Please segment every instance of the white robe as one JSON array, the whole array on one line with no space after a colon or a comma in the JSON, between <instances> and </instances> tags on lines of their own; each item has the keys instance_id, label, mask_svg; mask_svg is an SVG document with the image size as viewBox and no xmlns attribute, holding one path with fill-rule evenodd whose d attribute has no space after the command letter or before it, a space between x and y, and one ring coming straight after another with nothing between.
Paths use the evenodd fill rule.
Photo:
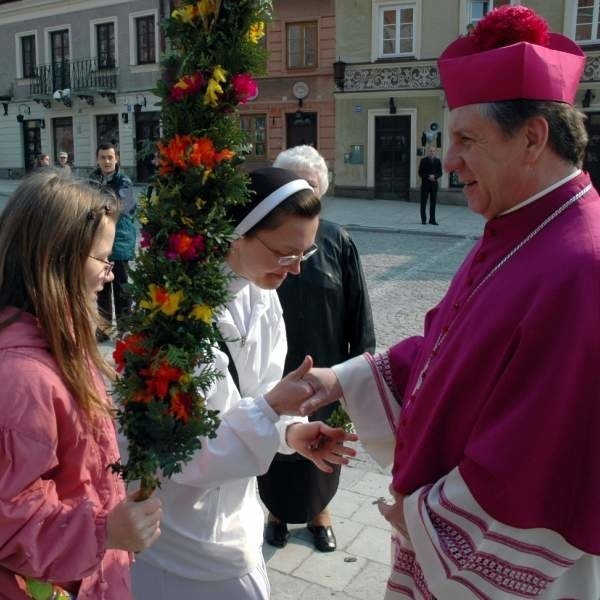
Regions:
<instances>
[{"instance_id":1,"label":"white robe","mask_svg":"<svg viewBox=\"0 0 600 600\"><path fill-rule=\"evenodd\" d=\"M487 599L596 600L600 599L600 557L584 553L549 528L520 529L506 525L494 519L477 503L460 474L459 468L455 468L437 482L419 489L405 498L403 505L409 540L398 533L392 535L392 569L384 600L416 599L421 600L483 600ZM389 466L393 460L395 433L402 412L386 382L384 375L386 362L385 354L374 359L366 354L333 367L343 389L342 403L352 419L365 449L383 466Z\"/></svg>"},{"instance_id":2,"label":"white robe","mask_svg":"<svg viewBox=\"0 0 600 600\"><path fill-rule=\"evenodd\" d=\"M225 374L207 395L207 407L220 410L221 423L215 439L202 439L202 447L180 473L163 482L158 494L163 504L162 535L154 545L140 554L137 560L185 578L200 581L220 581L243 577L261 565L264 516L258 500L255 476L266 472L276 452L293 453L292 449L285 443L285 429L290 423L307 420L299 417L278 417L262 396L281 379L287 347L281 307L276 292L261 289L246 280L239 278L232 281L231 290L235 295L218 320L218 326L227 342L240 379L241 397L229 373L227 355L215 348L215 367Z\"/></svg>"}]
</instances>

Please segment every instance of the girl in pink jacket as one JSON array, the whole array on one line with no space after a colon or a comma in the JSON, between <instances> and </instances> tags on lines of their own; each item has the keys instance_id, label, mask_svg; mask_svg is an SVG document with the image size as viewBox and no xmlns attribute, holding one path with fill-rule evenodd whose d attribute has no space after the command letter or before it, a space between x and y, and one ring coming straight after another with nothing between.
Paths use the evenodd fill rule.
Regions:
<instances>
[{"instance_id":1,"label":"girl in pink jacket","mask_svg":"<svg viewBox=\"0 0 600 600\"><path fill-rule=\"evenodd\" d=\"M18 600L36 596L33 590L42 586L65 590L64 598L108 600L131 599L129 575L130 553L148 547L159 535L160 504L157 499L135 502L134 494L126 499L123 484L108 466L118 458L115 431L102 375L111 376L111 371L98 353L94 336L97 320L96 296L105 283L112 280L112 263L108 261L114 237L117 208L109 197L50 171L35 174L20 185L0 216L0 442L0 600Z\"/></svg>"}]
</instances>

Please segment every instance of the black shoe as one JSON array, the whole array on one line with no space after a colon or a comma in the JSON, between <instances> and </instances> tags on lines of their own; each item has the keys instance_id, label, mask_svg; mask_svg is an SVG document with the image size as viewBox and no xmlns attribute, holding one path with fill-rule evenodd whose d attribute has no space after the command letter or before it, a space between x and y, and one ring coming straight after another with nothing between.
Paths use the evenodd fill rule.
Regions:
<instances>
[{"instance_id":1,"label":"black shoe","mask_svg":"<svg viewBox=\"0 0 600 600\"><path fill-rule=\"evenodd\" d=\"M422 225L426 225L428 223L426 221L422 221Z\"/></svg>"},{"instance_id":2,"label":"black shoe","mask_svg":"<svg viewBox=\"0 0 600 600\"><path fill-rule=\"evenodd\" d=\"M429 221L429 224L433 225L437 225L435 226L439 225L436 221Z\"/></svg>"},{"instance_id":3,"label":"black shoe","mask_svg":"<svg viewBox=\"0 0 600 600\"><path fill-rule=\"evenodd\" d=\"M265 539L269 545L280 548L286 547L290 534L287 527L287 523L283 522L268 521L266 526L265 535Z\"/></svg>"},{"instance_id":4,"label":"black shoe","mask_svg":"<svg viewBox=\"0 0 600 600\"><path fill-rule=\"evenodd\" d=\"M322 552L332 552L336 550L337 546L336 539L331 526L316 526L308 524L307 529L312 533L314 545L316 549Z\"/></svg>"}]
</instances>

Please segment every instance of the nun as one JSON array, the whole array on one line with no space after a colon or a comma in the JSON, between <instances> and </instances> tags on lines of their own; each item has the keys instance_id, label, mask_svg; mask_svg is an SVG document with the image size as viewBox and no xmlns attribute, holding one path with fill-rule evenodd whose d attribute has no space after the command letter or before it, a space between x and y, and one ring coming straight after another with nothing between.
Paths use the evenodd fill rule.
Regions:
<instances>
[{"instance_id":1,"label":"nun","mask_svg":"<svg viewBox=\"0 0 600 600\"><path fill-rule=\"evenodd\" d=\"M151 550L139 555L133 568L134 596L145 600L219 598L234 600L267 600L271 594L262 551L264 516L257 494L256 476L266 472L276 453L300 453L326 472L333 472L333 465L346 464L355 451L343 443L357 438L353 435L300 417L281 417L289 409L287 398L299 394L311 395L311 388L301 378L313 362L308 356L296 370L282 378L287 347L282 310L276 291L289 274L300 274L302 264L319 250L314 242L319 222L320 202L310 185L291 171L270 167L250 173L251 200L246 205L233 207L231 215L236 230L225 265L231 271L230 300L216 320L224 341L215 352L214 366L224 374L207 394L207 407L220 411L221 424L214 439L204 439L201 448L179 474L163 482L158 494L163 506L162 535Z\"/></svg>"}]
</instances>

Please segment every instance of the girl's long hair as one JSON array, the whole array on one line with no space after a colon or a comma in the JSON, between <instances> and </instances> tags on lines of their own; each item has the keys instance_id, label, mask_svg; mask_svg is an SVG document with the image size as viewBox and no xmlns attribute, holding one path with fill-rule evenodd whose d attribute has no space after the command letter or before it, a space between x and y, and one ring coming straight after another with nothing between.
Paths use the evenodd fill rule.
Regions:
<instances>
[{"instance_id":1,"label":"girl's long hair","mask_svg":"<svg viewBox=\"0 0 600 600\"><path fill-rule=\"evenodd\" d=\"M11 197L0 217L0 311L10 306L19 309L0 323L0 329L7 327L18 319L23 311L35 316L65 382L83 409L90 417L95 414L106 414L108 407L96 388L92 372L96 369L111 378L115 373L99 353L95 337L96 327L99 321L97 306L90 296L85 277L85 265L92 248L97 231L106 219L116 220L118 211L117 199L94 190L86 184L63 176L53 170L46 170L32 175L23 181Z\"/></svg>"}]
</instances>

